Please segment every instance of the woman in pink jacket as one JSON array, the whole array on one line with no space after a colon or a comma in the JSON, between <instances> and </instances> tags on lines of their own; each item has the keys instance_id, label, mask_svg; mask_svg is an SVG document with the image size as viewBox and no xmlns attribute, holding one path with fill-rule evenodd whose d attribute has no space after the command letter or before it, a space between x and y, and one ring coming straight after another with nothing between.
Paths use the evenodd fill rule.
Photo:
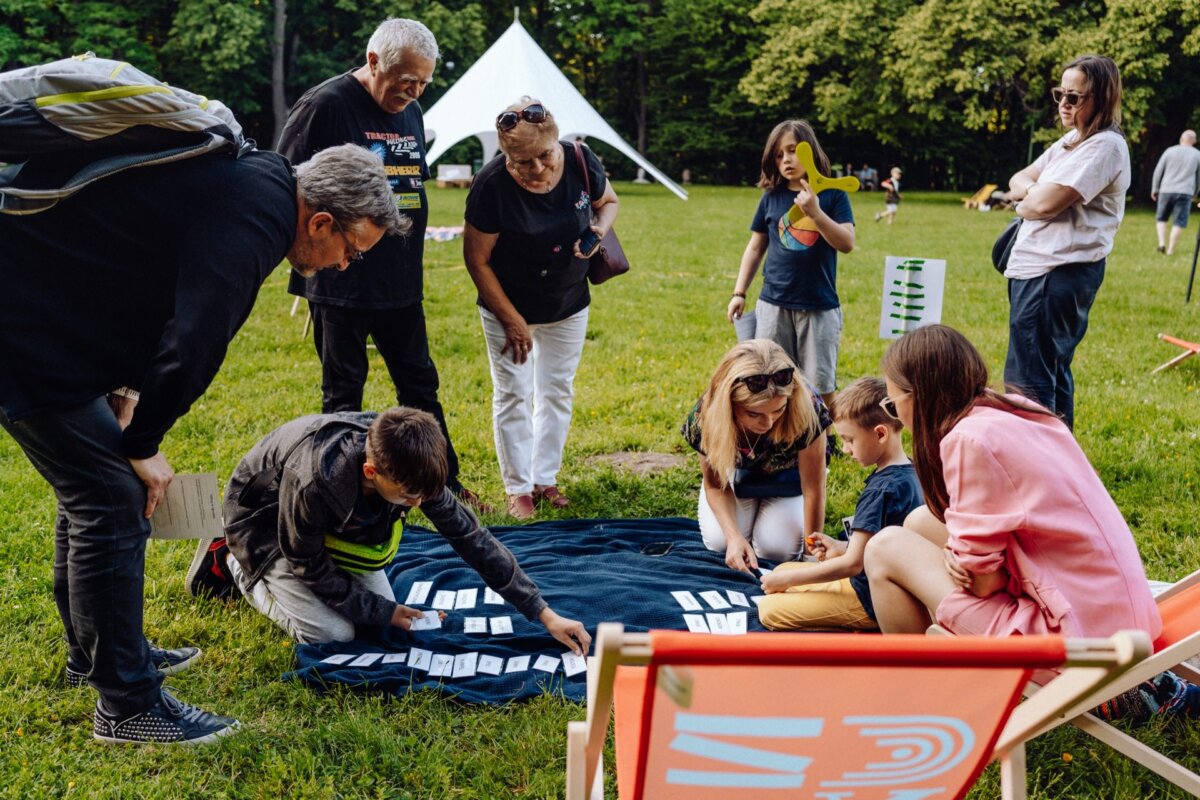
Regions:
<instances>
[{"instance_id":1,"label":"woman in pink jacket","mask_svg":"<svg viewBox=\"0 0 1200 800\"><path fill-rule=\"evenodd\" d=\"M882 364L889 395L882 406L912 431L915 466L927 504L911 514L903 527L886 528L871 539L864 561L883 632L923 632L932 619L955 633L996 636L1045 633L1087 637L1106 636L1123 629L1142 629L1155 639L1162 626L1133 537L1117 507L1064 422L1021 395L998 393L988 388L987 368L978 352L960 332L946 326L930 325L907 334L888 349Z\"/></svg>"}]
</instances>

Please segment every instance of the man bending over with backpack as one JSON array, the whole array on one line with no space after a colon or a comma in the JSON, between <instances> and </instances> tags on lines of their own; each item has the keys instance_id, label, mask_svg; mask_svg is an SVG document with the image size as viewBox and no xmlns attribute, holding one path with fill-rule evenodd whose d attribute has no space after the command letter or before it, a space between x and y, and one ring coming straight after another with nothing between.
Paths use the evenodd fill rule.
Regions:
<instances>
[{"instance_id":1,"label":"man bending over with backpack","mask_svg":"<svg viewBox=\"0 0 1200 800\"><path fill-rule=\"evenodd\" d=\"M238 722L184 704L162 689L163 671L177 671L196 655L195 650L151 652L143 633L144 556L151 515L174 475L159 446L172 426L207 389L225 357L228 344L251 311L260 285L285 256L298 271L311 273L327 267L342 269L386 234L404 231L381 161L362 147L346 146L326 150L295 169L279 154L252 150L238 158L210 155L158 166L131 169L95 183L40 214L0 215L0 420L53 490L59 502L55 535L54 596L68 641L67 674L86 679L99 693L94 716L94 737L109 742L207 743L236 730Z\"/></svg>"},{"instance_id":2,"label":"man bending over with backpack","mask_svg":"<svg viewBox=\"0 0 1200 800\"><path fill-rule=\"evenodd\" d=\"M482 579L530 620L538 619L554 638L581 656L587 653L591 639L581 622L559 616L549 607L512 555L447 488L448 465L446 440L435 417L428 412L399 406L380 413L348 412L301 417L280 427L258 442L236 468L226 489L223 514L227 538L201 543L186 582L192 595L230 596L235 591L301 643L353 640L359 627L408 629L420 612L397 603L384 569L396 556L407 510L418 507Z\"/></svg>"}]
</instances>

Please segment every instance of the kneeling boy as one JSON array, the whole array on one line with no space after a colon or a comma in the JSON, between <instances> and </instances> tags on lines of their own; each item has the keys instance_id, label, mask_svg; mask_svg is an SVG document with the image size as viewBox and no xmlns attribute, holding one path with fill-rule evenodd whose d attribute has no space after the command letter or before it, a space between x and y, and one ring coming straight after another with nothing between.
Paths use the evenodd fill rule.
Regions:
<instances>
[{"instance_id":1,"label":"kneeling boy","mask_svg":"<svg viewBox=\"0 0 1200 800\"><path fill-rule=\"evenodd\" d=\"M847 628L852 630L877 629L867 577L863 569L863 556L868 539L886 526L902 524L909 512L923 504L923 495L912 464L903 452L900 421L886 413L881 404L886 398L886 384L877 378L860 378L836 396L832 412L835 430L842 441L844 450L862 465L877 467L867 480L856 505L849 542L840 542L818 532L808 544L821 563L786 563L762 578L762 588L768 593L759 606L759 617L765 627L780 630L807 628Z\"/></svg>"},{"instance_id":2,"label":"kneeling boy","mask_svg":"<svg viewBox=\"0 0 1200 800\"><path fill-rule=\"evenodd\" d=\"M237 467L226 490L223 511L226 538L202 543L186 579L190 593L224 597L238 590L258 610L303 644L354 639L356 626L394 626L407 630L420 612L397 603L384 569L397 553L405 514L418 506L462 558L496 591L528 618L541 621L553 637L580 655L586 655L591 640L582 623L556 615L509 551L447 489L446 441L434 417L424 411L396 407L380 413L348 412L303 417L283 425L259 441Z\"/></svg>"}]
</instances>

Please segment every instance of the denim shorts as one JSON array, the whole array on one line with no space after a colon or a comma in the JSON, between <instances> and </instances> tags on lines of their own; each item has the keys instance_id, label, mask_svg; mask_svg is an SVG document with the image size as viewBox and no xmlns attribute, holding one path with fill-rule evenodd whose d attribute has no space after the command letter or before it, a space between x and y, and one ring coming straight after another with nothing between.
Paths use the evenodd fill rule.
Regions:
<instances>
[{"instance_id":1,"label":"denim shorts","mask_svg":"<svg viewBox=\"0 0 1200 800\"><path fill-rule=\"evenodd\" d=\"M1191 199L1189 195L1181 193L1158 193L1156 212L1156 222L1165 222L1174 214L1173 223L1175 227L1186 228L1188 223Z\"/></svg>"}]
</instances>

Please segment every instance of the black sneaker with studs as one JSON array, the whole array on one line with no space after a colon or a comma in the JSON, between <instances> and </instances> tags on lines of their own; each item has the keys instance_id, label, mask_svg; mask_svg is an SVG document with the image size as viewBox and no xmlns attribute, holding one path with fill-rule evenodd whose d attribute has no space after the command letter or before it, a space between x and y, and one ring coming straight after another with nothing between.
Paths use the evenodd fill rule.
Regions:
<instances>
[{"instance_id":1,"label":"black sneaker with studs","mask_svg":"<svg viewBox=\"0 0 1200 800\"><path fill-rule=\"evenodd\" d=\"M191 745L209 744L238 731L240 724L236 719L213 714L180 701L164 689L158 703L146 711L121 720L109 714L98 701L94 713L94 739L108 743L149 744L157 743Z\"/></svg>"},{"instance_id":2,"label":"black sneaker with studs","mask_svg":"<svg viewBox=\"0 0 1200 800\"><path fill-rule=\"evenodd\" d=\"M166 676L175 675L188 669L198 660L202 653L199 648L190 646L172 649L159 648L151 644L149 648L151 661L161 675ZM70 688L79 688L87 685L87 672L73 667L69 662L66 666L66 686Z\"/></svg>"},{"instance_id":3,"label":"black sneaker with studs","mask_svg":"<svg viewBox=\"0 0 1200 800\"><path fill-rule=\"evenodd\" d=\"M225 537L211 540L201 540L185 578L185 584L189 593L193 596L200 597L204 596L225 599L239 593L227 566L226 559L230 552Z\"/></svg>"}]
</instances>

